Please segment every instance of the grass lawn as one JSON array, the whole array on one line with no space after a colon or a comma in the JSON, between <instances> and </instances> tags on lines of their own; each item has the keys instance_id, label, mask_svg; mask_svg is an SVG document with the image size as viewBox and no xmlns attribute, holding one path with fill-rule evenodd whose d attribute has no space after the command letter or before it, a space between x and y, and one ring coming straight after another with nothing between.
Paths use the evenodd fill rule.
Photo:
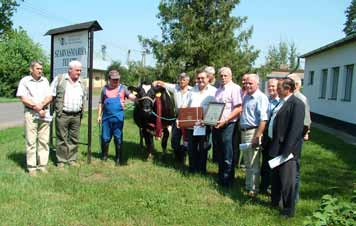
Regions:
<instances>
[{"instance_id":1,"label":"grass lawn","mask_svg":"<svg viewBox=\"0 0 356 226\"><path fill-rule=\"evenodd\" d=\"M86 164L86 146L80 146L80 168L66 168L62 172L54 166L52 152L49 167L49 174L30 178L25 171L25 158L23 132L23 128L14 128L0 131L0 225L244 225L248 226L287 225L302 225L303 220L317 208L321 196L327 193L333 194L342 199L350 197L356 178L356 147L344 143L333 136L317 130L312 131L312 141L305 143L302 158L302 172L301 199L298 204L296 217L289 220L282 219L277 210L269 208L269 198L261 194L255 199L248 198L244 190L244 172L238 169L234 188L222 189L216 184L217 165L208 162L208 176L190 175L185 166L175 165L171 151L164 155L156 142L157 151L152 160L144 161L145 153L139 148L138 130L132 121L132 112L126 112L124 139L125 166L115 168L113 160L115 147L110 147L110 160L106 162L99 161L98 129L95 124L93 131L93 153L92 164ZM87 118L83 118L81 140L86 142Z\"/></svg>"},{"instance_id":2,"label":"grass lawn","mask_svg":"<svg viewBox=\"0 0 356 226\"><path fill-rule=\"evenodd\" d=\"M0 97L0 103L4 103L15 102L20 102L20 99L18 98L12 98Z\"/></svg>"}]
</instances>

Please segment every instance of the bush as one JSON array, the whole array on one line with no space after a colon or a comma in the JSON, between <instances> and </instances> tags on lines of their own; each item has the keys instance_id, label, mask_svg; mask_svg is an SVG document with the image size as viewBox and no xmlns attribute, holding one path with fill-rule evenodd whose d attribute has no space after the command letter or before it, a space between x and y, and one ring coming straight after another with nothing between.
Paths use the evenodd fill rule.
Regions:
<instances>
[{"instance_id":1,"label":"bush","mask_svg":"<svg viewBox=\"0 0 356 226\"><path fill-rule=\"evenodd\" d=\"M353 195L350 202L341 202L336 198L330 195L324 195L321 200L320 208L314 212L312 216L308 216L306 221L304 221L304 226L352 226L356 225L356 190L354 190Z\"/></svg>"},{"instance_id":2,"label":"bush","mask_svg":"<svg viewBox=\"0 0 356 226\"><path fill-rule=\"evenodd\" d=\"M41 60L44 64L44 73L48 75L49 70L48 59L45 55L39 44L34 43L32 40L22 28L17 29L19 30L13 30L7 33L1 37L0 44L0 97L14 97L16 93L17 87L20 80L23 76L29 74L29 65L31 61L36 60Z\"/></svg>"}]
</instances>

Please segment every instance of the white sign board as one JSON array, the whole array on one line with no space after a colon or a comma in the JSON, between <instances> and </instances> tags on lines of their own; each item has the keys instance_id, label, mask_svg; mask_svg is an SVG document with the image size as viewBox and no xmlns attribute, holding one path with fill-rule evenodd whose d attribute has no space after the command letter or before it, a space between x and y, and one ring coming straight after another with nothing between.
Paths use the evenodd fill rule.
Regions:
<instances>
[{"instance_id":1,"label":"white sign board","mask_svg":"<svg viewBox=\"0 0 356 226\"><path fill-rule=\"evenodd\" d=\"M89 48L88 45L88 31L88 30L58 35L54 35L53 40L54 44L53 57L54 77L60 74L66 73L68 70L68 65L70 61L77 60L82 63L82 70L81 77L87 77L88 59Z\"/></svg>"}]
</instances>

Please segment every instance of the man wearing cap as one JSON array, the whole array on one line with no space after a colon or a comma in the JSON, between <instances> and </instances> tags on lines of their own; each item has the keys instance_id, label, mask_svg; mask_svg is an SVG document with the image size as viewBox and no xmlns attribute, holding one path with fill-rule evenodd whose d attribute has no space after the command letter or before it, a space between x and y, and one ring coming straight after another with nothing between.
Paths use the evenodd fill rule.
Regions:
<instances>
[{"instance_id":1,"label":"man wearing cap","mask_svg":"<svg viewBox=\"0 0 356 226\"><path fill-rule=\"evenodd\" d=\"M46 167L48 162L49 150L48 142L49 138L49 123L45 116L48 111L47 106L52 99L49 83L47 79L42 74L43 67L41 62L37 61L33 61L30 65L30 75L23 77L20 81L16 95L19 97L24 105L25 132L26 146L26 164L30 176L36 176L36 169L38 168L41 172L46 173L47 171Z\"/></svg>"},{"instance_id":2,"label":"man wearing cap","mask_svg":"<svg viewBox=\"0 0 356 226\"><path fill-rule=\"evenodd\" d=\"M187 107L189 97L192 87L188 85L190 80L189 75L185 73L181 73L178 79L180 84L173 84L157 80L153 82L154 87L157 85L165 87L169 92L173 93L177 116L178 114L179 108ZM185 149L187 149L187 144L180 145L183 134L182 133L182 129L177 127L176 123L172 123L172 129L171 146L174 151L176 160L183 163L185 156Z\"/></svg>"},{"instance_id":3,"label":"man wearing cap","mask_svg":"<svg viewBox=\"0 0 356 226\"><path fill-rule=\"evenodd\" d=\"M98 115L97 122L102 124L101 138L101 142L102 160L106 161L108 157L109 147L110 142L112 137L114 136L115 149L116 153L115 162L116 165L122 165L122 145L123 133L122 133L124 122L124 111L125 98L129 98L131 101L136 99L135 95L131 94L128 90L124 85L120 84L120 73L116 70L109 71L108 85L105 85L102 90L98 106Z\"/></svg>"}]
</instances>

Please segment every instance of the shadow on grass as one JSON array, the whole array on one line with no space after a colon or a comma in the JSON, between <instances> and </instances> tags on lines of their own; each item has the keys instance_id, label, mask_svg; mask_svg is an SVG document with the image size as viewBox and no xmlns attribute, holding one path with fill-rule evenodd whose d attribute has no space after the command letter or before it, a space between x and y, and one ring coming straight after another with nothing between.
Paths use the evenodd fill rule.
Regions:
<instances>
[{"instance_id":1,"label":"shadow on grass","mask_svg":"<svg viewBox=\"0 0 356 226\"><path fill-rule=\"evenodd\" d=\"M332 135L313 128L312 140L305 143L303 149L301 167L301 171L302 175L301 180L301 198L308 199L319 200L323 194L335 194L343 196L349 195L353 188L353 185L356 181L356 147L345 143L339 139Z\"/></svg>"},{"instance_id":2,"label":"shadow on grass","mask_svg":"<svg viewBox=\"0 0 356 226\"><path fill-rule=\"evenodd\" d=\"M7 157L14 162L20 167L24 170L27 170L26 159L26 153L24 152L19 151L17 152L11 152Z\"/></svg>"}]
</instances>

